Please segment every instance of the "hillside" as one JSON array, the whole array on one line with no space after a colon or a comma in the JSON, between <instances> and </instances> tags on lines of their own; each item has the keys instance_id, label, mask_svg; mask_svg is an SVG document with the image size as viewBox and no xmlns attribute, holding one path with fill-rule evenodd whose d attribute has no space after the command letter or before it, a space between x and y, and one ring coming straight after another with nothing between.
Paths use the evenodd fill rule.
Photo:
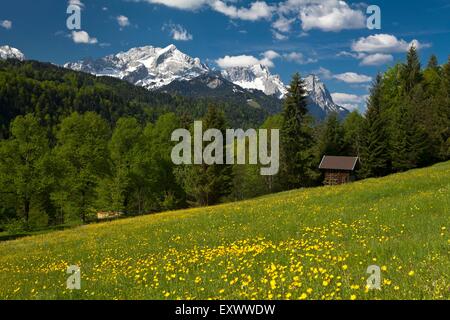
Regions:
<instances>
[{"instance_id":1,"label":"hillside","mask_svg":"<svg viewBox=\"0 0 450 320\"><path fill-rule=\"evenodd\" d=\"M17 116L29 113L34 113L46 124L53 126L62 118L76 111L81 113L94 110L113 125L118 118L125 116L132 116L144 123L149 121L153 122L161 115L168 112L174 112L179 115L188 115L194 118L200 118L205 114L209 105L213 103L223 110L230 124L236 127L252 127L261 125L268 116L268 112L235 102L218 102L211 98L198 99L181 97L159 92L151 92L141 87L136 86L126 81L108 77L98 77L86 73L69 70L51 64L34 61L22 61L14 60L0 61L0 137L6 135L11 121Z\"/></svg>"},{"instance_id":2,"label":"hillside","mask_svg":"<svg viewBox=\"0 0 450 320\"><path fill-rule=\"evenodd\" d=\"M191 80L178 80L174 81L160 89L159 91L192 98L199 97L207 97L216 101L226 101L237 105L254 107L263 113L273 115L281 112L283 101L273 96L269 96L258 90L244 89L226 80L219 73L210 73L195 78Z\"/></svg>"},{"instance_id":3,"label":"hillside","mask_svg":"<svg viewBox=\"0 0 450 320\"><path fill-rule=\"evenodd\" d=\"M0 243L0 299L18 299L22 298L43 299L113 298L122 299L204 299L208 298L243 299L369 299L378 298L401 299L450 299L450 249L450 161L429 168L416 170L379 179L371 179L343 186L301 190L268 196L254 200L211 207L178 211L83 227L71 230ZM81 290L70 292L66 288L66 267L76 264L81 267ZM365 289L368 265L379 265L382 271L381 290L369 291Z\"/></svg>"}]
</instances>

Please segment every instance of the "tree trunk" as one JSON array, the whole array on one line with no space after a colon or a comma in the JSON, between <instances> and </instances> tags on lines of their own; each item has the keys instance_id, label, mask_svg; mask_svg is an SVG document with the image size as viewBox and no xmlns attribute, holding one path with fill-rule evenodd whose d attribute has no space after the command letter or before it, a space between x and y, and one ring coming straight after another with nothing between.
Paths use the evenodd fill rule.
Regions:
<instances>
[{"instance_id":1,"label":"tree trunk","mask_svg":"<svg viewBox=\"0 0 450 320\"><path fill-rule=\"evenodd\" d=\"M29 220L30 205L30 201L27 197L24 201L24 212L26 224L28 224Z\"/></svg>"}]
</instances>

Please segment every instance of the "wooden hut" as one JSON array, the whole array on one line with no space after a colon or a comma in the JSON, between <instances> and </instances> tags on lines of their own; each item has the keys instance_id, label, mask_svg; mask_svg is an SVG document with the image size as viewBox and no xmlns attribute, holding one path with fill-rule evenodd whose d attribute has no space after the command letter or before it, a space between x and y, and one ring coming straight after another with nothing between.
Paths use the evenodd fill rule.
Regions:
<instances>
[{"instance_id":1,"label":"wooden hut","mask_svg":"<svg viewBox=\"0 0 450 320\"><path fill-rule=\"evenodd\" d=\"M359 163L359 157L329 156L324 156L319 166L319 169L324 171L324 185L338 185L348 183L354 180L354 173Z\"/></svg>"}]
</instances>

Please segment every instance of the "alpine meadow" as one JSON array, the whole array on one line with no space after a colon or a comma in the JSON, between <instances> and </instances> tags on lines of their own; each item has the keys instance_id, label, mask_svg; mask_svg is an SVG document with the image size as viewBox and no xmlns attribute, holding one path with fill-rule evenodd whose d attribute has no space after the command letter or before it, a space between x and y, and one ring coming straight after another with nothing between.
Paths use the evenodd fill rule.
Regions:
<instances>
[{"instance_id":1,"label":"alpine meadow","mask_svg":"<svg viewBox=\"0 0 450 320\"><path fill-rule=\"evenodd\" d=\"M268 299L450 299L449 253L450 161L429 168L335 187L323 187L283 193L246 201L205 208L197 208L80 227L75 229L0 243L0 299ZM72 263L81 267L82 291L66 289L67 269ZM366 285L368 265L379 265L381 269L381 290L367 290Z\"/></svg>"},{"instance_id":2,"label":"alpine meadow","mask_svg":"<svg viewBox=\"0 0 450 320\"><path fill-rule=\"evenodd\" d=\"M326 306L364 303L368 300L450 300L450 78L449 5L442 0L408 2L380 0L377 4L346 0L102 0L32 1L18 0L0 5L0 303L15 300L101 300L109 300L109 312L122 304L110 300L143 300L141 307L163 314L157 319L178 319L258 316L262 319L288 319L287 315L306 306L334 312ZM317 300L342 300L326 304Z\"/></svg>"}]
</instances>

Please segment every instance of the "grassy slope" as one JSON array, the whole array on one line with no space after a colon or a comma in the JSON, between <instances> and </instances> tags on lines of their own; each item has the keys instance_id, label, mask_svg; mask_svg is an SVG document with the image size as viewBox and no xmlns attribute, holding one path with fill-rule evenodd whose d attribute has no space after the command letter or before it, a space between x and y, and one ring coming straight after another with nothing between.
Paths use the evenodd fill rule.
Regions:
<instances>
[{"instance_id":1,"label":"grassy slope","mask_svg":"<svg viewBox=\"0 0 450 320\"><path fill-rule=\"evenodd\" d=\"M372 179L338 187L328 187L288 192L249 201L206 208L193 209L82 227L71 230L0 243L0 299L33 298L76 298L158 299L193 298L321 299L426 298L450 298L450 161L430 168L417 170L380 179ZM383 267L381 291L365 290L367 267L373 264ZM82 288L79 292L66 290L66 267L75 264L81 265Z\"/></svg>"}]
</instances>

